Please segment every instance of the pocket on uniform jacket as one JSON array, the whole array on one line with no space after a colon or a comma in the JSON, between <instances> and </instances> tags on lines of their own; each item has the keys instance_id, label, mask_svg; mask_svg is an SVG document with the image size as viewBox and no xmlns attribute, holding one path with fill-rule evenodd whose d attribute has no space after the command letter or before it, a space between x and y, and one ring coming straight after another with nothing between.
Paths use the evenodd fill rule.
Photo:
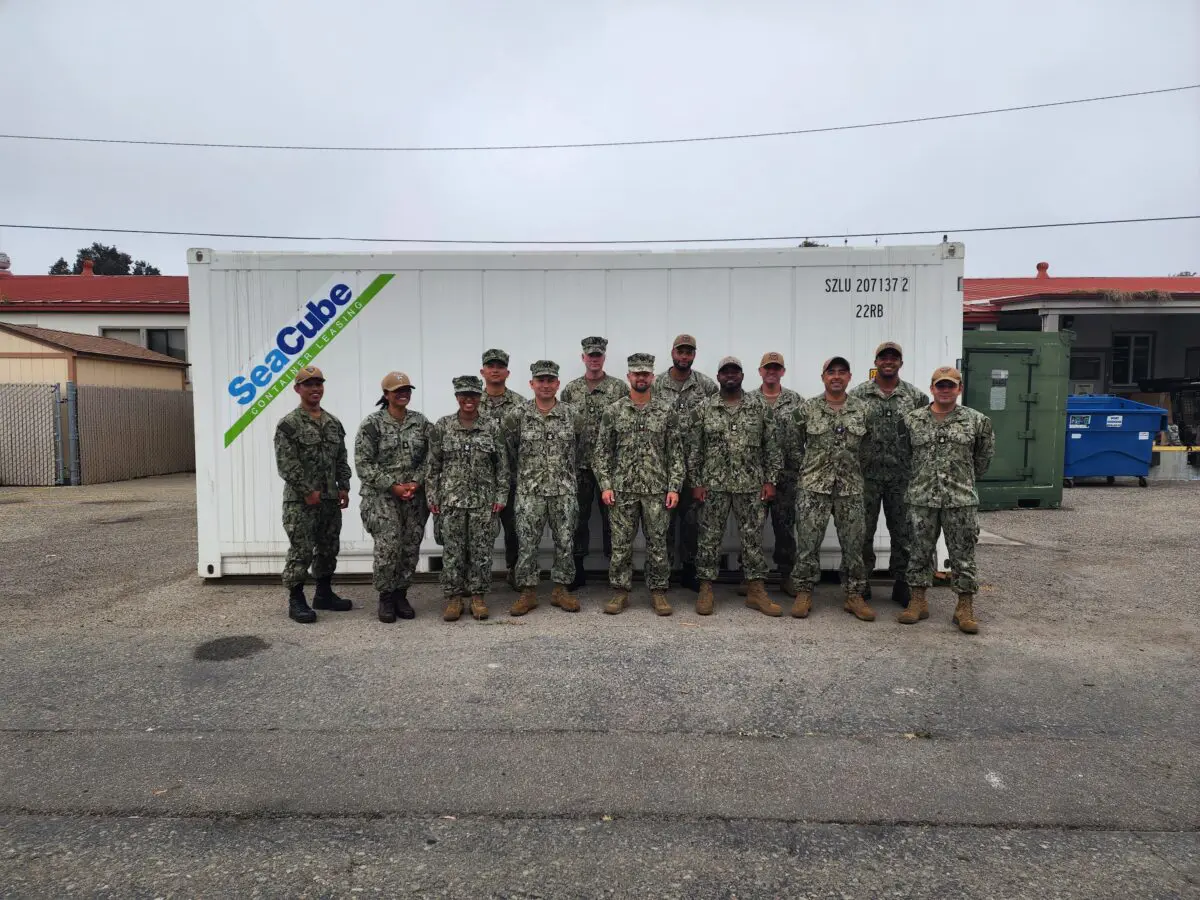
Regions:
<instances>
[{"instance_id":1,"label":"pocket on uniform jacket","mask_svg":"<svg viewBox=\"0 0 1200 900\"><path fill-rule=\"evenodd\" d=\"M852 434L861 437L867 433L867 428L865 422L852 421L846 425L846 430Z\"/></svg>"},{"instance_id":2,"label":"pocket on uniform jacket","mask_svg":"<svg viewBox=\"0 0 1200 900\"><path fill-rule=\"evenodd\" d=\"M309 430L305 430L300 433L298 437L299 443L310 447L319 445L324 441L324 437L322 433Z\"/></svg>"}]
</instances>

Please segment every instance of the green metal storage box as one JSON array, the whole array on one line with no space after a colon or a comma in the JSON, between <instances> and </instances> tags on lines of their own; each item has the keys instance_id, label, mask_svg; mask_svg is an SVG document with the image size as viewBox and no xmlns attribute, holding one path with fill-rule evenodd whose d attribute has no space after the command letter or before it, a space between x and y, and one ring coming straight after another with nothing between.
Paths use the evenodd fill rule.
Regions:
<instances>
[{"instance_id":1,"label":"green metal storage box","mask_svg":"<svg viewBox=\"0 0 1200 900\"><path fill-rule=\"evenodd\" d=\"M996 454L986 475L977 485L981 509L1000 509L1022 507L1061 507L1065 434L1071 332L968 331L963 333L963 403L990 417L996 436Z\"/></svg>"}]
</instances>

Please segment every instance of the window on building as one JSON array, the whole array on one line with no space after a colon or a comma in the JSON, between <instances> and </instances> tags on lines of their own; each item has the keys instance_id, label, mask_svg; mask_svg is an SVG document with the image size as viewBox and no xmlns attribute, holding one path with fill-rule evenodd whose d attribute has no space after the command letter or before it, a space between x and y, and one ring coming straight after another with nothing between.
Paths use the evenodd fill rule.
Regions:
<instances>
[{"instance_id":1,"label":"window on building","mask_svg":"<svg viewBox=\"0 0 1200 900\"><path fill-rule=\"evenodd\" d=\"M147 338L146 345L148 349L164 354L183 361L187 361L186 333L184 329L146 329Z\"/></svg>"},{"instance_id":2,"label":"window on building","mask_svg":"<svg viewBox=\"0 0 1200 900\"><path fill-rule=\"evenodd\" d=\"M119 340L139 346L143 345L141 329L115 328L101 328L101 336L108 338Z\"/></svg>"},{"instance_id":3,"label":"window on building","mask_svg":"<svg viewBox=\"0 0 1200 900\"><path fill-rule=\"evenodd\" d=\"M1140 380L1151 378L1153 373L1153 334L1147 333L1113 334L1112 367L1112 385L1117 386L1135 386Z\"/></svg>"},{"instance_id":4,"label":"window on building","mask_svg":"<svg viewBox=\"0 0 1200 900\"><path fill-rule=\"evenodd\" d=\"M1102 372L1103 356L1099 354L1072 356L1069 363L1070 367L1069 378L1075 380L1099 382L1102 378Z\"/></svg>"}]
</instances>

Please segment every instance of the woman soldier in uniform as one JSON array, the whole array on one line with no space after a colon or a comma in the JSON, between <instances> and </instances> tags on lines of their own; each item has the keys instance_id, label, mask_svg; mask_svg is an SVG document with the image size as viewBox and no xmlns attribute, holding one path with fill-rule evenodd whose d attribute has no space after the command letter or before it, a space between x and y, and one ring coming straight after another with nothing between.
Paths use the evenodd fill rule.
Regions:
<instances>
[{"instance_id":1,"label":"woman soldier in uniform","mask_svg":"<svg viewBox=\"0 0 1200 900\"><path fill-rule=\"evenodd\" d=\"M379 594L378 616L381 622L392 623L398 618L411 619L416 615L407 598L407 592L417 563L428 514L424 485L426 474L430 424L424 416L408 408L413 388L408 375L392 371L382 379L383 397L377 402L380 410L369 415L360 426L355 443L355 463L361 486L361 515L365 527L374 539L374 585Z\"/></svg>"}]
</instances>

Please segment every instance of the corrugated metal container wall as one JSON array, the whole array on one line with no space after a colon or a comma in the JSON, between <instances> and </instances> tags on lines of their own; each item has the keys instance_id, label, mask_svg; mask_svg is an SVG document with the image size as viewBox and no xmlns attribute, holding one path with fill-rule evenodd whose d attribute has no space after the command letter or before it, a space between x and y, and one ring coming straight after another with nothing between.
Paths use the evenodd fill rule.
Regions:
<instances>
[{"instance_id":1,"label":"corrugated metal container wall","mask_svg":"<svg viewBox=\"0 0 1200 900\"><path fill-rule=\"evenodd\" d=\"M625 356L638 350L657 354L659 371L669 366L672 335L688 331L698 339L697 369L711 375L718 358L730 353L743 358L747 388L758 385L757 362L765 350L783 351L789 364L785 383L808 397L820 391L819 364L833 353L851 358L857 381L868 377L876 344L895 339L906 348L905 376L920 384L937 365L957 363L961 355L963 245L678 252L311 254L189 252L192 354L196 407L199 570L202 575L278 573L288 546L280 520L282 483L275 471L272 437L275 423L296 404L288 373L311 358L328 376L324 405L344 422L351 447L358 424L374 407L382 374L397 369L407 372L416 384L412 406L433 420L454 410L451 377L480 370L480 352L496 345L512 354L510 386L528 395L528 364L546 357L561 363L563 384L582 373L580 338L596 333L609 338L608 371L623 378ZM372 543L359 522L356 482L343 524L340 572L370 572ZM321 330L301 347L298 325L313 308ZM830 568L838 561L836 541L827 536L823 562ZM427 536L422 556L440 555L440 548Z\"/></svg>"}]
</instances>

